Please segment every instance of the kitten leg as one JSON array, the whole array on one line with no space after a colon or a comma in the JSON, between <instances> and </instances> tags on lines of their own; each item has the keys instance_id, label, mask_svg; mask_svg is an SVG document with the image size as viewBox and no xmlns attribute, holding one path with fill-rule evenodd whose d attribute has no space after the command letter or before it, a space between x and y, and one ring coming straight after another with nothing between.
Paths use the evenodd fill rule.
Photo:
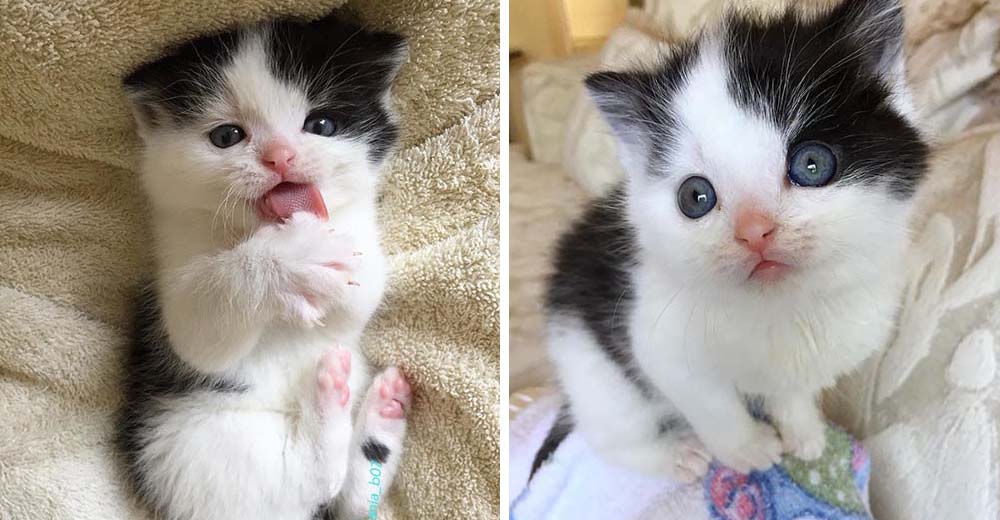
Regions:
<instances>
[{"instance_id":1,"label":"kitten leg","mask_svg":"<svg viewBox=\"0 0 1000 520\"><path fill-rule=\"evenodd\" d=\"M770 396L766 399L767 407L777 427L783 442L783 449L804 460L815 460L823 454L826 444L824 419L815 401L815 396L808 392L795 392L779 396Z\"/></svg>"},{"instance_id":2,"label":"kitten leg","mask_svg":"<svg viewBox=\"0 0 1000 520\"><path fill-rule=\"evenodd\" d=\"M642 394L636 382L629 379L621 366L611 361L582 323L576 318L564 317L549 323L549 350L564 393L569 400L574 426L587 441L588 445L607 462L645 474L666 476L681 482L691 482L706 474L709 457L686 423L669 404Z\"/></svg>"},{"instance_id":3,"label":"kitten leg","mask_svg":"<svg viewBox=\"0 0 1000 520\"><path fill-rule=\"evenodd\" d=\"M249 518L310 519L318 505L330 500L343 486L352 431L348 379L350 368L349 351L339 349L326 354L306 383L308 389L295 410L279 410L265 406L245 392L207 391L163 403L164 410L145 425L138 459L142 493L151 500L166 520L201 518L220 520L241 520Z\"/></svg>"},{"instance_id":4,"label":"kitten leg","mask_svg":"<svg viewBox=\"0 0 1000 520\"><path fill-rule=\"evenodd\" d=\"M350 389L348 381L351 370L351 353L347 349L337 348L325 354L320 360L316 377L315 410L316 416L312 419L318 426L317 443L320 456L326 462L321 466L329 469L329 497L334 497L339 493L344 484L349 461L345 455L350 448L353 427L350 412ZM309 421L309 413L303 414Z\"/></svg>"},{"instance_id":5,"label":"kitten leg","mask_svg":"<svg viewBox=\"0 0 1000 520\"><path fill-rule=\"evenodd\" d=\"M741 473L746 473L752 470L764 470L781 461L782 443L771 425L756 420L749 414L744 400L734 387L712 378L704 376L699 377L688 370L683 373L674 373L672 379L660 379L666 383L664 391L681 411L710 452L724 464Z\"/></svg>"},{"instance_id":6,"label":"kitten leg","mask_svg":"<svg viewBox=\"0 0 1000 520\"><path fill-rule=\"evenodd\" d=\"M347 478L335 505L337 514L333 516L339 520L353 520L372 517L389 489L401 458L406 429L406 413L411 401L411 388L398 368L392 367L385 370L374 379L360 408L349 457Z\"/></svg>"}]
</instances>

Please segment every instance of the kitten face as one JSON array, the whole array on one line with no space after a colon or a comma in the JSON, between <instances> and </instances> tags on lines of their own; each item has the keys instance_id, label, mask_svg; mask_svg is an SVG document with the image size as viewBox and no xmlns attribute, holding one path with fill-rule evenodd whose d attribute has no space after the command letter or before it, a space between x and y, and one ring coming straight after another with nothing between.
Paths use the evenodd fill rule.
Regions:
<instances>
[{"instance_id":1,"label":"kitten face","mask_svg":"<svg viewBox=\"0 0 1000 520\"><path fill-rule=\"evenodd\" d=\"M623 164L629 172L629 209L642 246L652 260L687 283L708 289L765 290L793 286L827 290L877 276L898 257L906 242L909 199L924 171L928 149L909 119L912 112L903 80L901 49L902 21L899 6L892 0L849 0L830 13L806 20L791 12L775 20L759 20L732 14L721 27L680 49L651 72L599 73L587 78L588 89L615 131Z\"/></svg>"},{"instance_id":2,"label":"kitten face","mask_svg":"<svg viewBox=\"0 0 1000 520\"><path fill-rule=\"evenodd\" d=\"M321 192L330 211L353 201L373 201L378 169L398 137L388 105L389 87L407 53L403 39L389 33L371 33L329 18L312 23L281 21L203 38L188 43L169 56L140 69L124 80L144 142L144 181L155 206L217 213L237 224L256 223L255 203L280 183L314 184Z\"/></svg>"}]
</instances>

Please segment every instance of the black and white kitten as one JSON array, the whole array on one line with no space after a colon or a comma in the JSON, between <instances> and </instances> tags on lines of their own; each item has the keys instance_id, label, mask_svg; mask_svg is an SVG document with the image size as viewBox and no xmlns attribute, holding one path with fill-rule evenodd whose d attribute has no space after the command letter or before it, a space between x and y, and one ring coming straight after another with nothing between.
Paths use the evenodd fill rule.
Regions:
<instances>
[{"instance_id":1,"label":"black and white kitten","mask_svg":"<svg viewBox=\"0 0 1000 520\"><path fill-rule=\"evenodd\" d=\"M308 519L328 513L343 519L368 518L391 481L400 459L411 389L399 370L391 367L372 378L359 346L361 333L380 302L387 274L376 225L376 188L380 171L399 133L389 106L390 86L406 56L406 42L397 35L367 31L329 17L310 23L289 20L255 25L191 41L124 79L144 144L140 174L152 207L157 273L155 288L142 301L133 349L127 365L126 398L119 435L130 475L141 498L166 519Z\"/></svg>"},{"instance_id":2,"label":"black and white kitten","mask_svg":"<svg viewBox=\"0 0 1000 520\"><path fill-rule=\"evenodd\" d=\"M690 481L703 475L712 456L740 472L768 468L786 451L806 460L820 456L825 448L824 419L817 406L817 394L882 346L890 334L900 292L911 196L925 171L928 149L913 121L913 111L905 83L902 51L903 17L897 0L847 0L830 11L806 15L790 10L772 19L735 12L646 71L595 73L586 80L587 89L615 133L628 178L621 188L593 205L561 240L547 301L549 348L569 405L548 443L576 427L599 454L622 466ZM755 418L747 402L760 402L773 425Z\"/></svg>"}]
</instances>

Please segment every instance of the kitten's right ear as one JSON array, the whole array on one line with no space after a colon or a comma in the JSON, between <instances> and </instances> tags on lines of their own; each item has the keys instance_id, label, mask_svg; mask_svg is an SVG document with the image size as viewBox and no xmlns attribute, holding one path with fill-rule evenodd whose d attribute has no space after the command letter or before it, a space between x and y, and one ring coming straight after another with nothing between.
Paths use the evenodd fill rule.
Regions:
<instances>
[{"instance_id":1,"label":"kitten's right ear","mask_svg":"<svg viewBox=\"0 0 1000 520\"><path fill-rule=\"evenodd\" d=\"M165 115L162 109L154 102L152 92L150 64L147 64L132 72L122 80L122 85L140 134L144 135L152 128L158 125L161 120Z\"/></svg>"},{"instance_id":2,"label":"kitten's right ear","mask_svg":"<svg viewBox=\"0 0 1000 520\"><path fill-rule=\"evenodd\" d=\"M585 85L590 97L620 139L630 140L643 132L642 123L654 120L649 103L655 97L653 91L654 79L651 73L643 72L616 72L607 71L590 74L585 80Z\"/></svg>"},{"instance_id":3,"label":"kitten's right ear","mask_svg":"<svg viewBox=\"0 0 1000 520\"><path fill-rule=\"evenodd\" d=\"M637 173L646 169L651 144L649 138L656 130L652 127L667 116L666 112L656 105L656 80L652 73L635 71L631 72L600 72L589 75L584 82L590 97L611 127L618 143L618 156L626 171Z\"/></svg>"}]
</instances>

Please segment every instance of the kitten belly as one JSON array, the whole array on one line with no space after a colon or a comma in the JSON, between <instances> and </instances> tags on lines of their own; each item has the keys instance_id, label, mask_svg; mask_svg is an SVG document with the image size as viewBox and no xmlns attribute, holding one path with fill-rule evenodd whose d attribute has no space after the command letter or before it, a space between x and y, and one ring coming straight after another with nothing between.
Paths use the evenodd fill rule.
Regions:
<instances>
[{"instance_id":1,"label":"kitten belly","mask_svg":"<svg viewBox=\"0 0 1000 520\"><path fill-rule=\"evenodd\" d=\"M343 347L351 352L352 364L348 384L351 390L350 403L355 403L365 391L370 380L370 369L358 344L359 338L344 338L330 333L327 329L320 327L302 331L295 331L279 328L264 334L257 348L238 368L239 376L253 382L253 389L247 394L264 406L271 406L301 402L309 397L315 390L317 367L322 356L337 347Z\"/></svg>"}]
</instances>

